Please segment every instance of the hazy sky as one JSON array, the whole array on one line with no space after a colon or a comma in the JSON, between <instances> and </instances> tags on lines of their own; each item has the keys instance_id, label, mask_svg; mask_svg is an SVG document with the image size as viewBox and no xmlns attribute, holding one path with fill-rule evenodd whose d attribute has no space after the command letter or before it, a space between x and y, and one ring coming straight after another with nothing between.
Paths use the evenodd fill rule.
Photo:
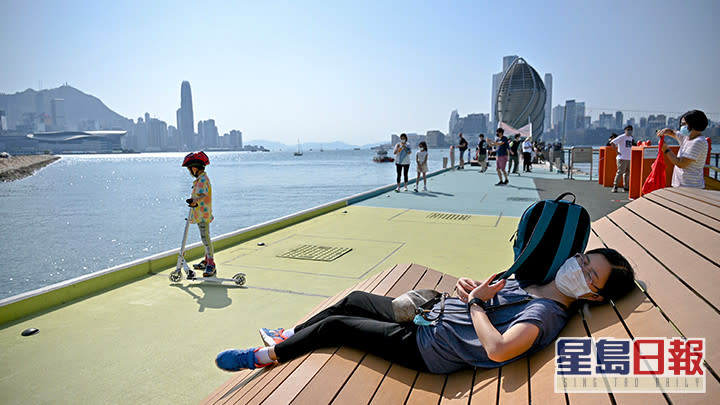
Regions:
<instances>
[{"instance_id":1,"label":"hazy sky","mask_svg":"<svg viewBox=\"0 0 720 405\"><path fill-rule=\"evenodd\" d=\"M456 108L461 116L475 112L489 113L493 73L500 72L502 56L516 54L526 59L541 75L553 73L553 106L570 99L585 101L589 113L596 115L601 109L658 112L681 112L698 107L720 121L720 1L506 1L241 1L46 1L0 0L0 93L13 93L40 86L54 88L65 82L104 101L113 110L134 120L146 112L176 126L175 112L180 103L180 86L183 79L191 82L195 120L214 118L221 133L234 129L243 130L245 140L264 139L289 143L340 140L356 144L388 140L391 133L447 130L450 112Z\"/></svg>"}]
</instances>

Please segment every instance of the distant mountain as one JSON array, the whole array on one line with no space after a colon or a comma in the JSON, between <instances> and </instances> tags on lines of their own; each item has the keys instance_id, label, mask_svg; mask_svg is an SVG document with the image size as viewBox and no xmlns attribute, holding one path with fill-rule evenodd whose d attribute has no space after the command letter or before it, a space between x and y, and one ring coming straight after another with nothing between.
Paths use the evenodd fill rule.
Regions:
<instances>
[{"instance_id":1,"label":"distant mountain","mask_svg":"<svg viewBox=\"0 0 720 405\"><path fill-rule=\"evenodd\" d=\"M52 112L51 99L64 99L64 109L65 119L68 129L74 129L79 122L86 120L97 120L101 128L106 129L118 128L131 129L131 121L110 109L97 97L84 93L77 89L67 85L63 85L57 88L38 91L31 89L12 94L6 94L0 93L0 110L5 110L9 129L14 129L16 125L22 124L23 113L46 114L52 118Z\"/></svg>"}]
</instances>

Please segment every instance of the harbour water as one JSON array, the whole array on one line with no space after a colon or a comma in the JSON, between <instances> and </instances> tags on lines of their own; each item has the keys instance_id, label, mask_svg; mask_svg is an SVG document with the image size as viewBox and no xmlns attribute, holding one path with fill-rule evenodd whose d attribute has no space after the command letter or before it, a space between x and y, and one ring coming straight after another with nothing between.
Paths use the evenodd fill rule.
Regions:
<instances>
[{"instance_id":1,"label":"harbour water","mask_svg":"<svg viewBox=\"0 0 720 405\"><path fill-rule=\"evenodd\" d=\"M14 182L0 183L0 205L3 215L3 230L0 234L0 299L15 295L178 247L181 241L187 207L183 200L189 197L193 178L180 166L184 153L160 153L156 154L94 155L68 155L30 177ZM395 164L373 162L374 150L305 151L303 156L295 157L292 152L209 152L211 163L207 170L213 187L213 207L215 219L211 226L211 235L216 236L395 182ZM442 169L442 157L448 150L430 150L429 171ZM188 243L200 241L196 227L192 227ZM413 163L410 176L415 176Z\"/></svg>"}]
</instances>

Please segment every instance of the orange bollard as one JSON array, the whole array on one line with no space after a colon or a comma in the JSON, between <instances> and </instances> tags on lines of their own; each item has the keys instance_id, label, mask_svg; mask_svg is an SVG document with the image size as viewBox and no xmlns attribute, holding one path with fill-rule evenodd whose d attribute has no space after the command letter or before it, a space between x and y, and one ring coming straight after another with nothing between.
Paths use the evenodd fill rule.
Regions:
<instances>
[{"instance_id":1,"label":"orange bollard","mask_svg":"<svg viewBox=\"0 0 720 405\"><path fill-rule=\"evenodd\" d=\"M600 147L599 150L598 171L598 182L600 185L604 185L604 175L603 177L605 162L605 156L606 154L605 149L608 147Z\"/></svg>"},{"instance_id":2,"label":"orange bollard","mask_svg":"<svg viewBox=\"0 0 720 405\"><path fill-rule=\"evenodd\" d=\"M604 149L604 158L603 169L599 173L599 177L602 177L603 181L602 184L606 187L612 187L617 169L617 160L616 162L617 152L614 147L606 147L608 146L599 148L602 150ZM623 188L623 183L622 178L621 178L617 188Z\"/></svg>"}]
</instances>

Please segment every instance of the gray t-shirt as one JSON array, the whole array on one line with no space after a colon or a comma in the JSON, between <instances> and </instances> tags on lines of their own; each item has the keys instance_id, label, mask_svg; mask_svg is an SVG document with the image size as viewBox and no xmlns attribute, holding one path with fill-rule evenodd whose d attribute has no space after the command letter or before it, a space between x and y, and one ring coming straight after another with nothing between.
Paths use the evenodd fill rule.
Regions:
<instances>
[{"instance_id":1,"label":"gray t-shirt","mask_svg":"<svg viewBox=\"0 0 720 405\"><path fill-rule=\"evenodd\" d=\"M501 334L517 323L529 322L539 327L540 332L532 346L525 354L504 362L497 362L490 360L475 331L466 304L455 297L445 301L445 312L436 325L418 327L416 340L424 361L430 372L440 374L445 374L471 367L492 368L501 366L543 348L554 340L566 323L568 315L564 306L552 300L544 298L536 298L523 303L501 307L496 310L488 309L487 314L491 322ZM516 280L508 280L505 287L491 300L486 303L487 308L524 300L530 295L521 286ZM439 313L440 303L433 308Z\"/></svg>"}]
</instances>

